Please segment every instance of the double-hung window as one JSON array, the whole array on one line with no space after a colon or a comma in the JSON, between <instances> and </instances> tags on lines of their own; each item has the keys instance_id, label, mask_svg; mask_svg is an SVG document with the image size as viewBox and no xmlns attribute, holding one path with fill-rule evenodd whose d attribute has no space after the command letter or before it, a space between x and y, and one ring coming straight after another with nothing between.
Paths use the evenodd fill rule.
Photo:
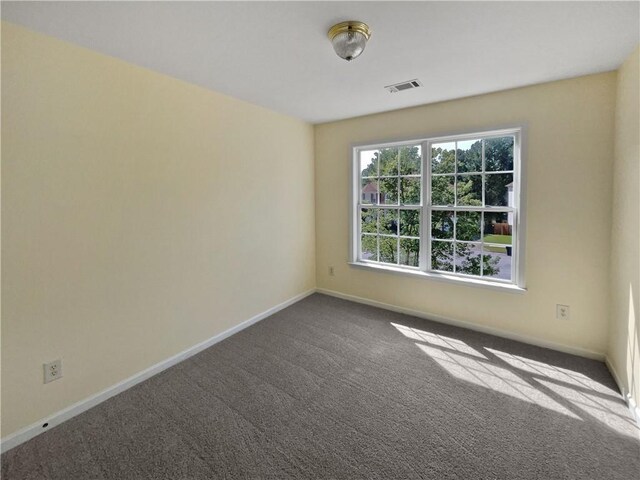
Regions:
<instances>
[{"instance_id":1,"label":"double-hung window","mask_svg":"<svg viewBox=\"0 0 640 480\"><path fill-rule=\"evenodd\" d=\"M521 129L504 130L357 147L354 152L352 263L457 281L523 287L522 256L522 237L523 225L520 199L522 187L520 159Z\"/></svg>"}]
</instances>

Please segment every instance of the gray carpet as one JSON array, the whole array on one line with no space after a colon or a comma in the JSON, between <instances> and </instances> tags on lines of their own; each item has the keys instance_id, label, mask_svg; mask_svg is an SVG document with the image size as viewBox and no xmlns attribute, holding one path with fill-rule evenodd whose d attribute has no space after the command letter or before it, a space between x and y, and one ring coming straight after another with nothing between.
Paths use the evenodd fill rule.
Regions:
<instances>
[{"instance_id":1,"label":"gray carpet","mask_svg":"<svg viewBox=\"0 0 640 480\"><path fill-rule=\"evenodd\" d=\"M14 449L2 456L2 479L119 479L281 479L285 478L336 479L637 479L640 471L640 437L605 365L597 362L316 294Z\"/></svg>"}]
</instances>

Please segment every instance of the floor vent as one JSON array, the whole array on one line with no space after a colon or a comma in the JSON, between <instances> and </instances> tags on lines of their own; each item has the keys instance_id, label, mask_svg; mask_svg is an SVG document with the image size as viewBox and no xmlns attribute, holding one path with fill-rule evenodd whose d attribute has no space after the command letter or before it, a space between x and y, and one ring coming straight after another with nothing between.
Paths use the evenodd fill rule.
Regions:
<instances>
[{"instance_id":1,"label":"floor vent","mask_svg":"<svg viewBox=\"0 0 640 480\"><path fill-rule=\"evenodd\" d=\"M383 87L391 93L395 93L401 91L422 87L422 85L418 79L415 79Z\"/></svg>"}]
</instances>

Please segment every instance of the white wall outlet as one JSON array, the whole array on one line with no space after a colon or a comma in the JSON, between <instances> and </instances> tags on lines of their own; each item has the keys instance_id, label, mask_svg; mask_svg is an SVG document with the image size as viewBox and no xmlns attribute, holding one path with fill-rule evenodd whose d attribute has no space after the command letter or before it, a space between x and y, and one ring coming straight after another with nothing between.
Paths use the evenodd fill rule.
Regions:
<instances>
[{"instance_id":1,"label":"white wall outlet","mask_svg":"<svg viewBox=\"0 0 640 480\"><path fill-rule=\"evenodd\" d=\"M62 377L62 362L60 358L51 362L43 364L44 372L44 383L48 383L58 379Z\"/></svg>"},{"instance_id":2,"label":"white wall outlet","mask_svg":"<svg viewBox=\"0 0 640 480\"><path fill-rule=\"evenodd\" d=\"M567 305L557 304L556 307L556 318L559 320L569 320L570 318L570 307Z\"/></svg>"},{"instance_id":3,"label":"white wall outlet","mask_svg":"<svg viewBox=\"0 0 640 480\"><path fill-rule=\"evenodd\" d=\"M334 266L333 268L333 266L329 266L328 268L329 276L335 276Z\"/></svg>"}]
</instances>

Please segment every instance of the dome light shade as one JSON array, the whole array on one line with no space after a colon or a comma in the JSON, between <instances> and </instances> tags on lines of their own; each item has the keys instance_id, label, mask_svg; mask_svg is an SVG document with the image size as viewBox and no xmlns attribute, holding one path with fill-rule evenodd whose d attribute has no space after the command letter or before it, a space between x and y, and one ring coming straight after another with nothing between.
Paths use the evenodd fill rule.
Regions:
<instances>
[{"instance_id":1,"label":"dome light shade","mask_svg":"<svg viewBox=\"0 0 640 480\"><path fill-rule=\"evenodd\" d=\"M334 25L328 32L328 36L332 43L334 49L337 55L345 60L350 61L358 57L364 51L367 42L371 35L369 27L364 23L357 21L346 21Z\"/></svg>"}]
</instances>

